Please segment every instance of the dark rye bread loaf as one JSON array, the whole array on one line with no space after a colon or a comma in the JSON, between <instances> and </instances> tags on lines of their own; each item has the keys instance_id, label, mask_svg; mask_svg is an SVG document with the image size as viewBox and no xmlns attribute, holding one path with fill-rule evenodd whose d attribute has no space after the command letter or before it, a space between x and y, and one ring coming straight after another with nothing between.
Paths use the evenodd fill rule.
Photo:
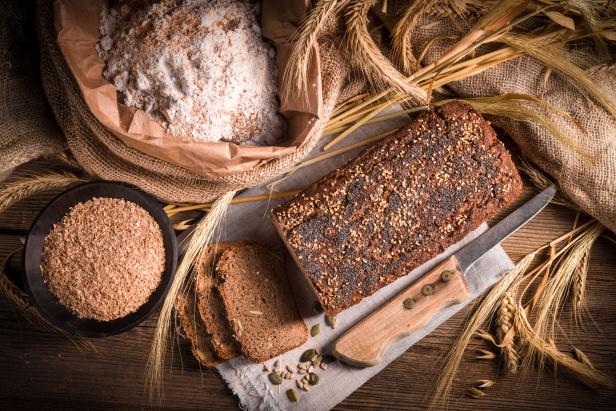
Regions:
<instances>
[{"instance_id":1,"label":"dark rye bread loaf","mask_svg":"<svg viewBox=\"0 0 616 411\"><path fill-rule=\"evenodd\" d=\"M522 182L509 154L487 122L467 104L453 102L420 115L398 133L365 150L355 159L326 176L290 201L276 208L273 213L274 224L325 310L332 315L354 304L439 254L517 198L522 188Z\"/></svg>"},{"instance_id":2,"label":"dark rye bread loaf","mask_svg":"<svg viewBox=\"0 0 616 411\"><path fill-rule=\"evenodd\" d=\"M210 345L209 336L204 328L197 310L197 303L195 290L192 286L185 294L178 296L175 303L175 307L183 330L186 337L190 342L193 354L200 364L206 367L211 368L221 363L221 360L217 358Z\"/></svg>"},{"instance_id":3,"label":"dark rye bread loaf","mask_svg":"<svg viewBox=\"0 0 616 411\"><path fill-rule=\"evenodd\" d=\"M218 259L223 252L230 248L243 246L250 243L237 241L233 242L216 243L209 245L203 252L200 263L198 264L196 284L199 314L206 331L210 335L212 348L217 356L224 360L231 359L241 355L238 345L234 338L226 317L223 302L215 288L218 282L215 270Z\"/></svg>"},{"instance_id":4,"label":"dark rye bread loaf","mask_svg":"<svg viewBox=\"0 0 616 411\"><path fill-rule=\"evenodd\" d=\"M217 263L216 272L221 281L217 287L223 301L228 321L232 327L235 339L240 343L242 353L252 362L262 362L288 351L304 343L307 338L307 327L299 315L284 268L284 262L281 256L256 244L248 246L232 247L223 251Z\"/></svg>"}]
</instances>

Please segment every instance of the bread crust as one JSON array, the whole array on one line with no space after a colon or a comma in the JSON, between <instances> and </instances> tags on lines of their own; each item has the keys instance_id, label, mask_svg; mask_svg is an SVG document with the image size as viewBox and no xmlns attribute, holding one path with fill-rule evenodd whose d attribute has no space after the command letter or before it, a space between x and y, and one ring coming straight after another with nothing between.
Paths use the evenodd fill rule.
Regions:
<instances>
[{"instance_id":1,"label":"bread crust","mask_svg":"<svg viewBox=\"0 0 616 411\"><path fill-rule=\"evenodd\" d=\"M200 317L207 332L210 336L211 345L215 353L220 359L225 360L231 359L241 355L241 352L227 321L222 301L216 289L217 281L215 270L216 264L221 254L226 250L230 248L244 246L250 243L242 241L232 241L228 242L209 244L203 252L201 259L198 265L196 282L198 309Z\"/></svg>"},{"instance_id":2,"label":"bread crust","mask_svg":"<svg viewBox=\"0 0 616 411\"><path fill-rule=\"evenodd\" d=\"M191 344L192 353L202 366L213 368L222 362L214 353L210 344L209 336L205 330L197 312L197 305L195 289L191 287L185 294L178 296L175 302L175 306L184 334Z\"/></svg>"}]
</instances>

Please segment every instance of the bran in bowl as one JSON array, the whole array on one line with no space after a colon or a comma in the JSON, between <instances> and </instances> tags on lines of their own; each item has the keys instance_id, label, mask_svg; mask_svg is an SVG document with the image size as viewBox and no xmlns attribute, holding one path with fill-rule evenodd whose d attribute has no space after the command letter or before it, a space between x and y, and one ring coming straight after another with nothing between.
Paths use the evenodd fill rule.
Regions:
<instances>
[{"instance_id":1,"label":"bran in bowl","mask_svg":"<svg viewBox=\"0 0 616 411\"><path fill-rule=\"evenodd\" d=\"M80 318L108 321L120 318L134 312L145 303L160 284L165 265L165 252L161 228L148 212L136 204L122 199L110 198L94 198L88 201L76 204L50 231L44 240L41 270L46 285L59 302Z\"/></svg>"}]
</instances>

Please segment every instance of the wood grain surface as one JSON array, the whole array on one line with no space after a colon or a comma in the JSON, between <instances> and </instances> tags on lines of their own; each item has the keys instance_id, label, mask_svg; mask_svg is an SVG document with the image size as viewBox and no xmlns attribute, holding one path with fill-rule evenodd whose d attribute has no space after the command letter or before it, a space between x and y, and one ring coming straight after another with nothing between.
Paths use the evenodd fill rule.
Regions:
<instances>
[{"instance_id":1,"label":"wood grain surface","mask_svg":"<svg viewBox=\"0 0 616 411\"><path fill-rule=\"evenodd\" d=\"M184 342L179 340L169 349L174 361L167 368L162 400L150 402L145 387L144 371L157 318L152 318L132 331L113 337L91 340L91 346L83 348L26 321L4 297L0 297L0 410L101 410L105 409L138 410L144 409L187 410L218 410L237 409L239 403L215 371L200 369ZM449 409L531 410L616 409L616 391L596 392L580 384L562 372L554 373L549 363L542 375L534 371L513 376L502 373L500 363L473 359L479 348L488 348L481 340L473 340L464 357L449 404ZM465 309L417 344L336 407L340 410L398 410L421 409L439 366L439 361L459 331L469 311ZM559 324L566 333L556 343L563 350L575 345L584 351L597 368L616 377L616 256L614 243L601 237L593 249L587 289L589 307L594 323L588 321L584 327L576 327L567 313ZM571 226L575 214L560 207L549 206L533 221L505 242L505 248L514 261L565 231ZM49 195L22 202L0 217L0 226L27 227ZM478 400L464 395L469 387L479 379L496 379L496 385L487 391L488 395ZM15 238L0 236L0 257L19 244ZM533 192L528 188L519 204Z\"/></svg>"}]
</instances>

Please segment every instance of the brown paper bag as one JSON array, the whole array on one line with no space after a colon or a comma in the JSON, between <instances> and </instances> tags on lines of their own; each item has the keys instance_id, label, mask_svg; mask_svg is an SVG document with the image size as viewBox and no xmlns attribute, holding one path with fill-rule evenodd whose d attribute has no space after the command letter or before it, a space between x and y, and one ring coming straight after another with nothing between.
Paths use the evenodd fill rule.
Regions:
<instances>
[{"instance_id":1,"label":"brown paper bag","mask_svg":"<svg viewBox=\"0 0 616 411\"><path fill-rule=\"evenodd\" d=\"M196 143L167 136L146 116L119 104L111 85L102 78L102 66L94 50L101 0L86 2L75 0L57 0L53 3L41 0L38 4L37 22L41 53L41 72L44 88L53 111L66 137L69 148L83 167L88 171L102 178L123 181L134 184L164 200L180 202L196 202L209 201L226 191L252 186L280 175L306 156L316 143L340 96L352 96L353 92L342 90L348 71L333 42L321 41L315 48L310 66L310 84L315 84L314 90L308 97L300 96L295 100L281 102L281 112L287 121L289 138L282 147L250 147L221 142ZM275 43L278 53L277 63L281 74L292 45L285 41L294 32L309 6L305 0L295 0L282 4L274 0L263 0L262 32ZM141 134L129 131L139 129Z\"/></svg>"}]
</instances>

